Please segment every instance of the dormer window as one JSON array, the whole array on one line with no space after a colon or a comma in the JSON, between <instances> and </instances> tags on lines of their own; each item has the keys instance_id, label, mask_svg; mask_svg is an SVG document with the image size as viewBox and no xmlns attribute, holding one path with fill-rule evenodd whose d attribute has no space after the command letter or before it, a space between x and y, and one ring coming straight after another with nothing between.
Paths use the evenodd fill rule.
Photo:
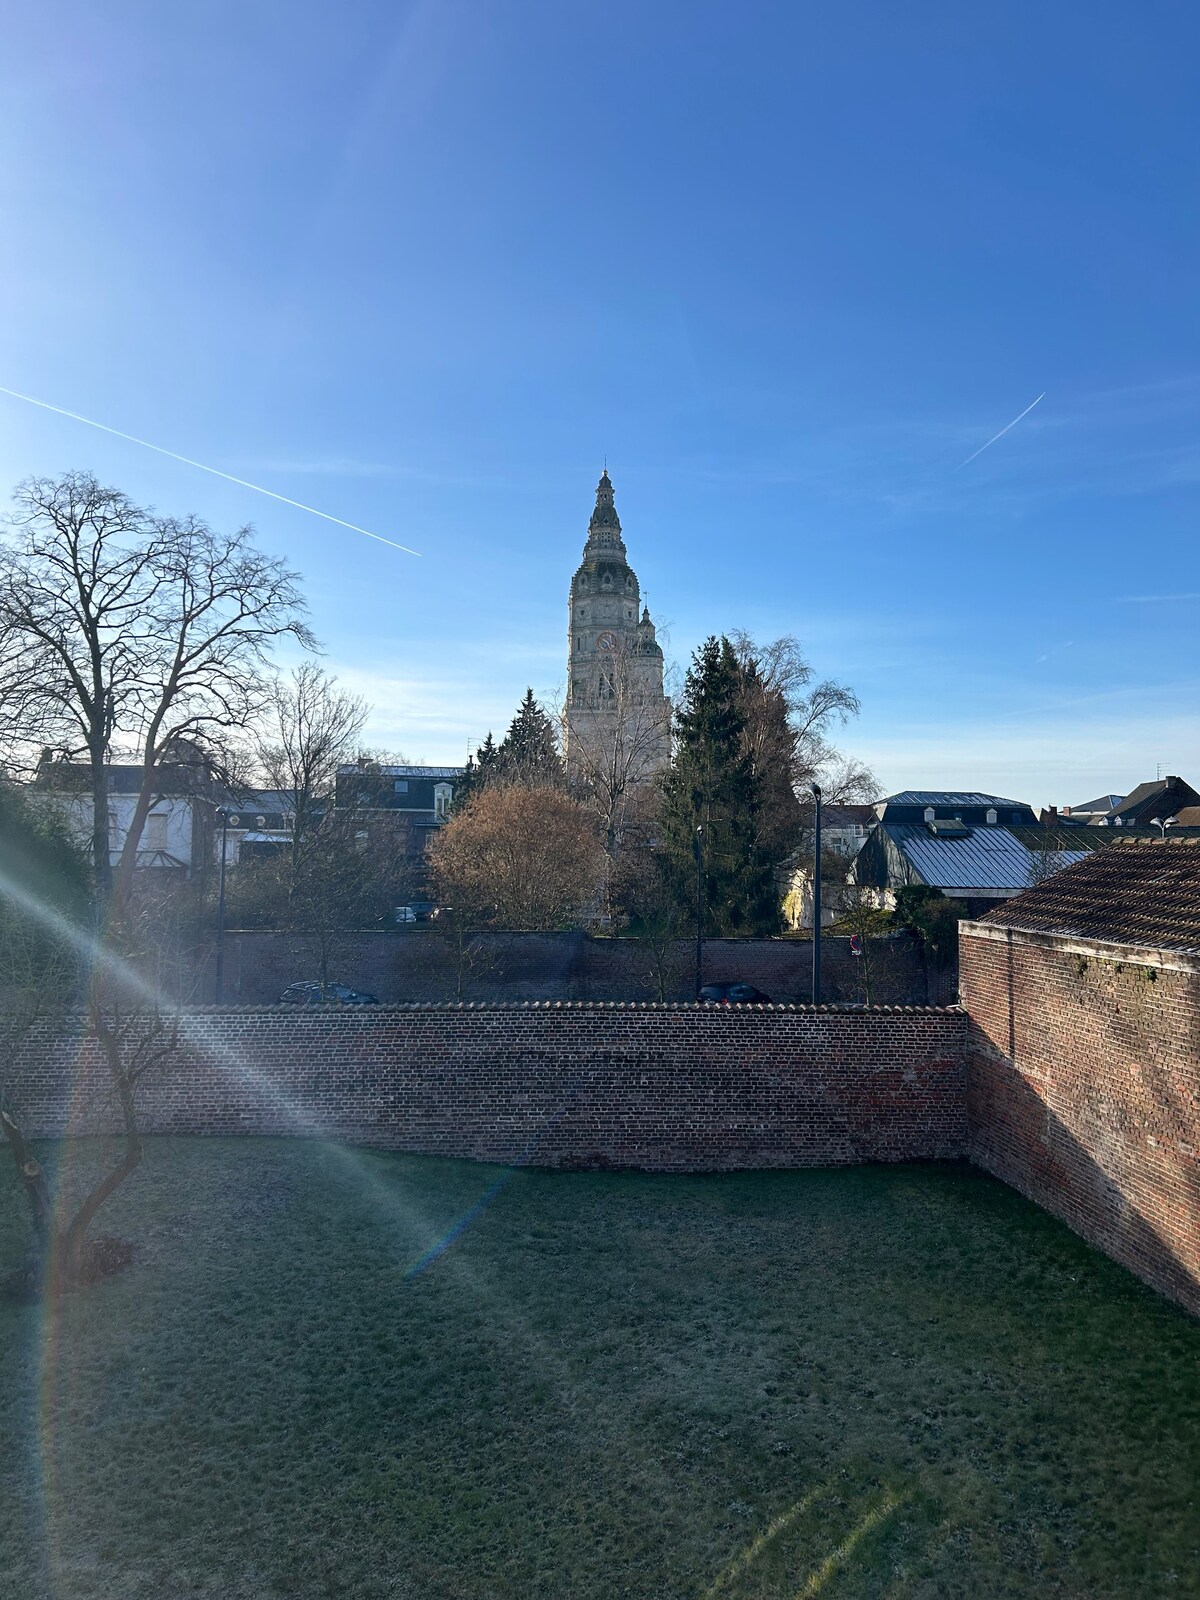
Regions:
<instances>
[{"instance_id":1,"label":"dormer window","mask_svg":"<svg viewBox=\"0 0 1200 1600\"><path fill-rule=\"evenodd\" d=\"M935 809L932 807L925 807L923 815L925 823L932 823L935 819Z\"/></svg>"},{"instance_id":2,"label":"dormer window","mask_svg":"<svg viewBox=\"0 0 1200 1600\"><path fill-rule=\"evenodd\" d=\"M602 589L609 590L613 587L613 580L611 574L606 572L602 575L601 584Z\"/></svg>"},{"instance_id":3,"label":"dormer window","mask_svg":"<svg viewBox=\"0 0 1200 1600\"><path fill-rule=\"evenodd\" d=\"M995 826L997 822L997 812L995 808L988 808L986 812L986 824Z\"/></svg>"}]
</instances>

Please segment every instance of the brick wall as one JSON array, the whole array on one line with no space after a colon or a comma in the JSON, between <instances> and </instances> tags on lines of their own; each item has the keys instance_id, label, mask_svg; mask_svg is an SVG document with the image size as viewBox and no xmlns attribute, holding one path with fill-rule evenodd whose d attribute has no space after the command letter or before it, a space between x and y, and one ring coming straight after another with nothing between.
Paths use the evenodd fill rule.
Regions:
<instances>
[{"instance_id":1,"label":"brick wall","mask_svg":"<svg viewBox=\"0 0 1200 1600\"><path fill-rule=\"evenodd\" d=\"M486 932L475 938L472 959L464 965L461 998L474 1001L597 1000L651 1001L658 998L656 963L645 945L629 938L594 938L581 933ZM455 953L433 924L390 931L364 932L340 939L334 979L374 994L385 1003L435 1003L458 998ZM808 940L774 939L706 940L704 956L705 981L747 980L780 1002L805 1003L811 999L811 945ZM227 1002L245 1005L272 1005L290 982L315 977L313 957L300 940L281 932L232 930L226 937L224 991ZM946 1003L954 998L953 975L931 973L927 982L919 945L909 934L873 941L874 1004ZM827 1002L862 1002L862 962L850 955L848 938L823 938L823 999ZM694 944L677 940L665 961L666 999L684 1001L694 997ZM211 959L197 999L212 999L213 979Z\"/></svg>"},{"instance_id":2,"label":"brick wall","mask_svg":"<svg viewBox=\"0 0 1200 1600\"><path fill-rule=\"evenodd\" d=\"M660 1171L816 1166L961 1156L966 1144L961 1061L965 1018L957 1010L837 1010L581 1005L383 1008L346 1011L267 1008L189 1012L184 1047L168 1071L142 1091L144 1128L153 1133L316 1135L410 1152L559 1167L625 1166ZM75 1038L33 1038L20 1065L18 1108L31 1136L111 1131L116 1126L92 1043Z\"/></svg>"},{"instance_id":3,"label":"brick wall","mask_svg":"<svg viewBox=\"0 0 1200 1600\"><path fill-rule=\"evenodd\" d=\"M960 941L960 987L969 1016L966 1067L971 1159L1044 1207L1152 1285L1200 1314L1200 963L1183 956L1021 932L980 924L963 924Z\"/></svg>"}]
</instances>

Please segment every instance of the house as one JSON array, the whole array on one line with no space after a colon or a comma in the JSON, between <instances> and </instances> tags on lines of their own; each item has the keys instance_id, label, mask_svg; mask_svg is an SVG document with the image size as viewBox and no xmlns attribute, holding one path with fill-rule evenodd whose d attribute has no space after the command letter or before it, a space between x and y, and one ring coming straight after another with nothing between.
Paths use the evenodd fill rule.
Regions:
<instances>
[{"instance_id":1,"label":"house","mask_svg":"<svg viewBox=\"0 0 1200 1600\"><path fill-rule=\"evenodd\" d=\"M1063 807L1060 820L1071 826L1128 827L1155 827L1175 817L1185 808L1200 805L1200 794L1176 775L1141 784L1126 796L1115 794L1106 795L1078 806Z\"/></svg>"},{"instance_id":2,"label":"house","mask_svg":"<svg viewBox=\"0 0 1200 1600\"><path fill-rule=\"evenodd\" d=\"M268 855L290 844L295 806L293 797L287 791L255 790L233 793L218 779L211 762L198 747L182 741L173 758L158 769L150 810L144 822L135 867L162 877L188 881L219 861L223 839L227 865L235 865L242 857ZM81 844L90 845L93 814L91 764L47 753L39 764L31 791L53 799ZM108 796L110 860L114 867L120 859L133 818L142 779L141 764L113 762L105 765Z\"/></svg>"},{"instance_id":3,"label":"house","mask_svg":"<svg viewBox=\"0 0 1200 1600\"><path fill-rule=\"evenodd\" d=\"M143 827L136 859L137 868L180 879L190 878L212 859L215 782L212 766L197 747L183 743L158 770L151 806ZM31 794L53 802L82 846L90 846L93 824L92 763L49 752L43 754L31 786ZM120 860L133 818L142 782L141 764L116 762L106 764L110 861L114 866Z\"/></svg>"},{"instance_id":4,"label":"house","mask_svg":"<svg viewBox=\"0 0 1200 1600\"><path fill-rule=\"evenodd\" d=\"M843 878L878 820L874 804L829 804L822 807L822 837L823 857L836 856L845 864L841 874ZM781 862L776 872L785 922L794 930L812 927L812 842L810 829L808 841ZM836 876L830 872L823 879L822 904L822 926L836 921L845 907L836 891Z\"/></svg>"},{"instance_id":5,"label":"house","mask_svg":"<svg viewBox=\"0 0 1200 1600\"><path fill-rule=\"evenodd\" d=\"M1109 813L1107 821L1110 826L1123 827L1156 825L1174 817L1181 809L1200 804L1200 794L1178 776L1169 777L1138 785L1124 800Z\"/></svg>"},{"instance_id":6,"label":"house","mask_svg":"<svg viewBox=\"0 0 1200 1600\"><path fill-rule=\"evenodd\" d=\"M214 856L219 862L223 840L227 867L242 861L269 857L291 847L295 820L295 796L290 790L254 790L236 796L227 793L223 796L215 818Z\"/></svg>"},{"instance_id":7,"label":"house","mask_svg":"<svg viewBox=\"0 0 1200 1600\"><path fill-rule=\"evenodd\" d=\"M1119 794L1111 793L1096 798L1080 805L1064 806L1061 811L1056 807L1049 808L1050 816L1070 826L1085 826L1098 819L1107 817L1115 808L1123 803L1125 797Z\"/></svg>"},{"instance_id":8,"label":"house","mask_svg":"<svg viewBox=\"0 0 1200 1600\"><path fill-rule=\"evenodd\" d=\"M998 901L1009 899L1101 845L1102 837L1088 837L1083 829L1042 826L1027 803L979 792L909 790L883 800L874 807L878 822L854 860L851 881L874 890L880 905L892 908L899 887L926 885L965 903L966 915L980 915Z\"/></svg>"},{"instance_id":9,"label":"house","mask_svg":"<svg viewBox=\"0 0 1200 1600\"><path fill-rule=\"evenodd\" d=\"M379 763L365 758L340 766L335 779L335 803L337 810L362 812L364 830L369 836L373 827L402 828L405 838L403 854L416 866L422 861L430 838L448 819L456 787L465 768L459 766L433 766Z\"/></svg>"}]
</instances>

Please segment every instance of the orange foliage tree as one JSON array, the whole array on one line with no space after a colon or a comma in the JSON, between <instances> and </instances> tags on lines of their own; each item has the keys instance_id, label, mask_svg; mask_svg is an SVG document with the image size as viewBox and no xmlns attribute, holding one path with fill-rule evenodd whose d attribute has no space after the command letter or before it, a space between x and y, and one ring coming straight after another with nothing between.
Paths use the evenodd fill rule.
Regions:
<instances>
[{"instance_id":1,"label":"orange foliage tree","mask_svg":"<svg viewBox=\"0 0 1200 1600\"><path fill-rule=\"evenodd\" d=\"M429 846L429 868L439 898L461 915L513 930L550 930L579 925L593 914L603 873L603 850L595 820L583 806L559 789L514 786L485 788L442 828Z\"/></svg>"}]
</instances>

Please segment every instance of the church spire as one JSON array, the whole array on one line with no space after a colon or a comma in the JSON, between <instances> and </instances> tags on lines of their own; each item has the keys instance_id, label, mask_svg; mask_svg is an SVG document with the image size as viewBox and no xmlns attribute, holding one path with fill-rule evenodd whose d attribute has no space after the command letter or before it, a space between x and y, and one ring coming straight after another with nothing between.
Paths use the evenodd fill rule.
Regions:
<instances>
[{"instance_id":1,"label":"church spire","mask_svg":"<svg viewBox=\"0 0 1200 1600\"><path fill-rule=\"evenodd\" d=\"M615 508L613 486L605 467L597 486L595 507L592 513L588 528L587 553L594 554L604 550L612 550L624 555L624 546L621 534L621 524Z\"/></svg>"}]
</instances>

